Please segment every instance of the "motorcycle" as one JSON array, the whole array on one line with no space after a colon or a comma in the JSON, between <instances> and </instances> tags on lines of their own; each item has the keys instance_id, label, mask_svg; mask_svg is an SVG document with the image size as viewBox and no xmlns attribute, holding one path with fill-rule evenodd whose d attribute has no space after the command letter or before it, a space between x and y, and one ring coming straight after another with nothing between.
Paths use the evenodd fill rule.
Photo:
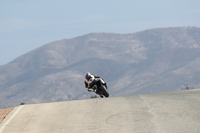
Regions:
<instances>
[{"instance_id":1,"label":"motorcycle","mask_svg":"<svg viewBox=\"0 0 200 133\"><path fill-rule=\"evenodd\" d=\"M95 90L96 95L97 94L102 98L107 97L105 98L109 97L109 93L108 93L105 81L102 80L104 79L98 79L93 86L92 89Z\"/></svg>"}]
</instances>

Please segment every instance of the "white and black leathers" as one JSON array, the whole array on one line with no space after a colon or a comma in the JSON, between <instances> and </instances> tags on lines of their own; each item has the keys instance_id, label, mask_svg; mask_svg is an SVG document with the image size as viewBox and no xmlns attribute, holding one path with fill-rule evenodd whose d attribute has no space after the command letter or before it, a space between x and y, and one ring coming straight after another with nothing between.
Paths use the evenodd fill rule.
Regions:
<instances>
[{"instance_id":1,"label":"white and black leathers","mask_svg":"<svg viewBox=\"0 0 200 133\"><path fill-rule=\"evenodd\" d=\"M99 76L97 75L93 75L89 73L87 73L85 77L85 82L84 80L85 86L85 88L87 88L89 92L93 92L98 93L97 90L96 84L100 79L101 81L101 82L106 88L107 90L107 85L105 81Z\"/></svg>"}]
</instances>

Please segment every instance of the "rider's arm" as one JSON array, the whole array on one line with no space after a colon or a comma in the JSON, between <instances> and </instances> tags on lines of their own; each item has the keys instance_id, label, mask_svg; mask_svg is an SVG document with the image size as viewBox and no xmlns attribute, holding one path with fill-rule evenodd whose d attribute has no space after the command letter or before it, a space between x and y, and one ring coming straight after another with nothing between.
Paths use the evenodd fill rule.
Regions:
<instances>
[{"instance_id":1,"label":"rider's arm","mask_svg":"<svg viewBox=\"0 0 200 133\"><path fill-rule=\"evenodd\" d=\"M88 88L88 84L85 80L84 82L85 84L85 88Z\"/></svg>"},{"instance_id":2,"label":"rider's arm","mask_svg":"<svg viewBox=\"0 0 200 133\"><path fill-rule=\"evenodd\" d=\"M96 83L96 79L95 79L87 86L90 88L92 88Z\"/></svg>"}]
</instances>

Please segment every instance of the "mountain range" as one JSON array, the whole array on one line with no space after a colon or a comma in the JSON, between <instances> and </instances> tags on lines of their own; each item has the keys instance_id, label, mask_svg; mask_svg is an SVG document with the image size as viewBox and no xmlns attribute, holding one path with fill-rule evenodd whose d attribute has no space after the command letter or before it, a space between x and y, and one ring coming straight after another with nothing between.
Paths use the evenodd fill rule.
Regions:
<instances>
[{"instance_id":1,"label":"mountain range","mask_svg":"<svg viewBox=\"0 0 200 133\"><path fill-rule=\"evenodd\" d=\"M84 76L86 72L90 72L94 74L99 75L107 82L109 92L111 97L162 92L181 90L187 85L191 88L200 88L200 28L196 27L174 27L172 28L161 28L151 29L139 32L127 34L103 33L93 33L73 38L56 41L42 46L19 57L7 64L0 66L0 108L12 107L24 103L28 104L84 99L90 98L95 93L88 93L84 85Z\"/></svg>"}]
</instances>

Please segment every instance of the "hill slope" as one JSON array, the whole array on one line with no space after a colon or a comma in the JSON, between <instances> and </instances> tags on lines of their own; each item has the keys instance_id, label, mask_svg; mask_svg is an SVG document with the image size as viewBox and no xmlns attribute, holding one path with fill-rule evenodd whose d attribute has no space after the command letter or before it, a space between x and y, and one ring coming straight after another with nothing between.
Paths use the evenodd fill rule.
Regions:
<instances>
[{"instance_id":1,"label":"hill slope","mask_svg":"<svg viewBox=\"0 0 200 133\"><path fill-rule=\"evenodd\" d=\"M65 39L47 44L24 55L19 57L7 64L0 67L0 101L5 101L0 103L0 108L15 106L21 103L36 103L58 101L80 99L90 98L90 94L85 90L83 82L84 78L84 74L88 71L95 74L102 76L108 84L111 96L120 96L158 92L173 91L179 89L179 90L187 83L190 87L199 88L200 86L200 33L200 28L192 27L180 27L178 28L167 28L153 29L131 34L96 33L93 33L70 39Z\"/></svg>"}]
</instances>

